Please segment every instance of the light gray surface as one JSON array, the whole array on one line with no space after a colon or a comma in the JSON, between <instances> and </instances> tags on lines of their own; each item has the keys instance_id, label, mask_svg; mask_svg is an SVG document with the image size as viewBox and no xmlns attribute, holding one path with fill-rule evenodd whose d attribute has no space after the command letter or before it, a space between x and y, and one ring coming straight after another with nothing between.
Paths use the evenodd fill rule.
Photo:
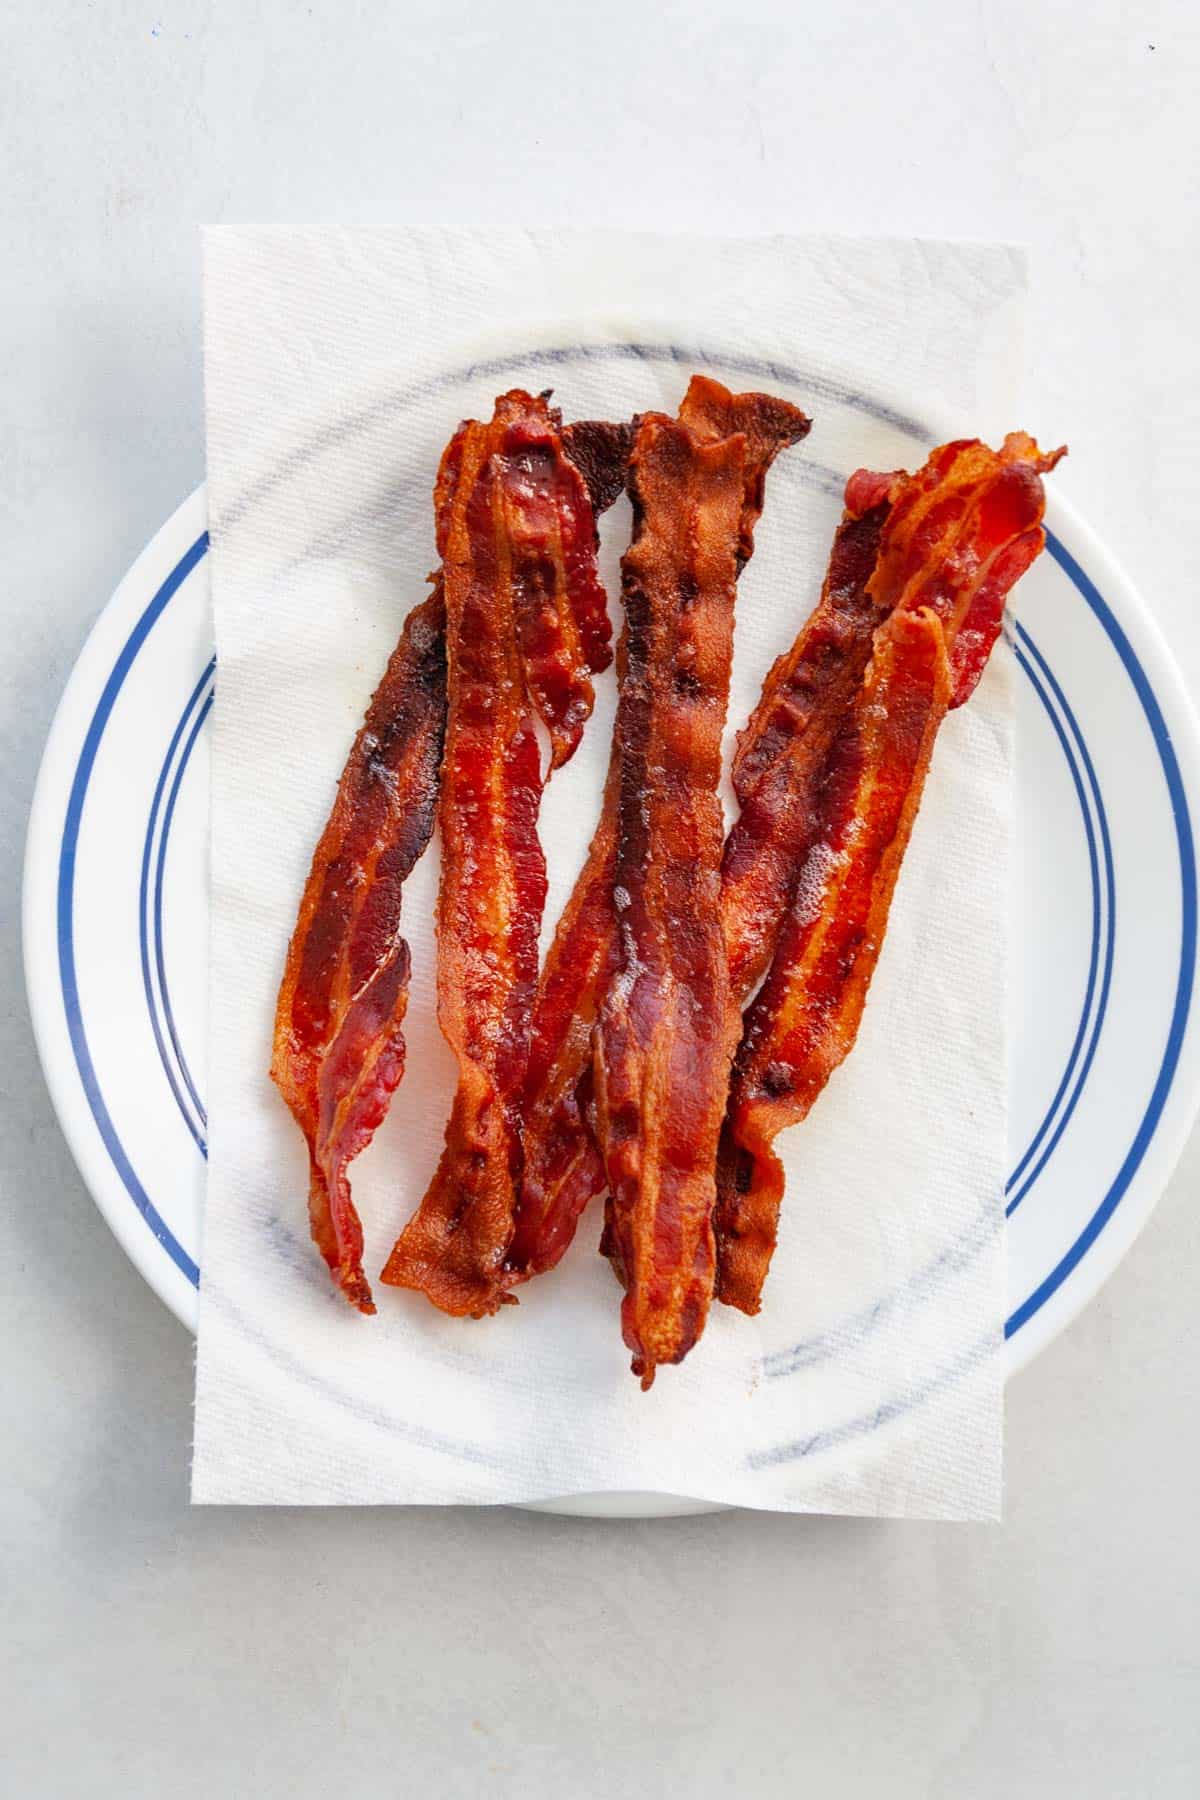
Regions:
<instances>
[{"instance_id":1,"label":"light gray surface","mask_svg":"<svg viewBox=\"0 0 1200 1800\"><path fill-rule=\"evenodd\" d=\"M0 1538L0 1789L15 1796L530 1795L664 1794L1192 1797L1200 1788L1197 1221L1197 1140L1134 1253L1084 1318L1010 1389L1007 1523L1000 1529L735 1516L609 1526L504 1513L188 1512L191 1342L136 1278L89 1202L54 1124L19 993L17 874L31 783L54 704L86 627L141 544L202 474L197 223L221 219L501 220L719 229L821 229L1012 237L1032 248L1031 375L1020 423L1073 446L1058 480L1140 581L1193 685L1200 677L1194 516L1200 464L1200 238L1194 194L1200 31L1191 5L925 4L892 12L857 4L665 5L169 6L7 1L0 7L3 614L0 697L4 1110Z\"/></svg>"}]
</instances>

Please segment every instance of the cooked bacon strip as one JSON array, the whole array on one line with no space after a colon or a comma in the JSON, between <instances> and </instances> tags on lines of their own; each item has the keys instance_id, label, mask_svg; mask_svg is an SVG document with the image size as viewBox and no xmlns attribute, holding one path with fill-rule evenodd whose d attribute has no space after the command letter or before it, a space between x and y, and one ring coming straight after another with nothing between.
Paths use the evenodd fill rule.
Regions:
<instances>
[{"instance_id":1,"label":"cooked bacon strip","mask_svg":"<svg viewBox=\"0 0 1200 1800\"><path fill-rule=\"evenodd\" d=\"M783 1126L803 1118L833 1069L853 1045L911 819L897 794L893 838L880 837L888 816L839 823L838 806L854 804L845 772L855 739L810 727L790 742L788 711L776 705L774 670L753 727L742 745L743 816L727 844L725 897L731 961L750 986L774 953L766 982L746 1015L721 1148L716 1219L719 1298L750 1313L757 1312L776 1231L783 1176L770 1142ZM949 673L948 706L961 705L971 694L998 634L1007 593L1043 547L1044 492L1041 477L1064 452L1043 455L1025 434L1011 434L998 454L974 440L941 446L914 477L855 474L847 487L847 512L833 556L837 564L852 515L880 517L877 560L854 614L861 625L872 602L888 622L878 628L868 687L891 681L900 665L893 645L903 620L928 612L941 625ZM854 892L826 871L831 846L843 826L863 878L876 882L863 939L855 937ZM912 811L918 802L925 763L912 761ZM853 729L884 756L887 741L856 725ZM855 718L871 703L865 695L856 702Z\"/></svg>"},{"instance_id":2,"label":"cooked bacon strip","mask_svg":"<svg viewBox=\"0 0 1200 1800\"><path fill-rule=\"evenodd\" d=\"M681 1361L704 1329L716 1269L712 1223L715 1157L737 1024L719 915L719 866L723 828L718 782L732 655L733 609L738 571L752 543L746 513L760 506L765 463L761 439L802 437L809 422L793 408L728 398L751 428L707 443L685 422L649 414L640 425L629 473L636 529L622 566L627 638L615 737L619 757L614 898L620 937L619 966L600 1007L594 1042L597 1126L610 1192L606 1233L623 1286L622 1329L644 1389L651 1385L658 1364Z\"/></svg>"},{"instance_id":3,"label":"cooked bacon strip","mask_svg":"<svg viewBox=\"0 0 1200 1800\"><path fill-rule=\"evenodd\" d=\"M618 971L600 1008L596 1037L597 1124L611 1193L610 1222L618 1271L625 1286L621 1328L637 1374L648 1388L660 1363L680 1361L701 1334L714 1279L713 1170L737 1018L731 999L717 904L722 827L717 783L731 660L738 535L746 456L744 436L702 445L680 422L649 414L639 427L630 473L636 533L621 566L628 636L626 673L618 706L618 828L614 893L621 943Z\"/></svg>"},{"instance_id":4,"label":"cooked bacon strip","mask_svg":"<svg viewBox=\"0 0 1200 1800\"><path fill-rule=\"evenodd\" d=\"M812 810L823 761L836 728L859 685L870 657L873 633L897 606L932 605L944 622L955 676L954 707L970 696L999 632L1006 593L1041 550L1044 496L1039 475L1054 466L1060 451L1045 457L1025 434L1011 434L998 454L974 439L940 446L915 477L859 471L851 477L820 603L792 647L774 665L735 755L733 783L741 810L726 842L723 866L723 905L732 983L739 1000L751 993L768 966L798 867L815 826Z\"/></svg>"},{"instance_id":5,"label":"cooked bacon strip","mask_svg":"<svg viewBox=\"0 0 1200 1800\"><path fill-rule=\"evenodd\" d=\"M560 921L539 982L524 1105L524 1171L512 1245L508 1255L508 1280L514 1285L554 1266L568 1247L587 1203L605 1187L604 1163L592 1129L592 1038L597 1009L617 965L619 943L612 899L617 839L619 744L614 744L600 820L584 867ZM741 431L748 440L736 558L741 568L753 553L753 531L762 510L766 474L778 451L806 435L810 422L789 404L766 395L736 395L709 377L695 375L680 408L680 419L701 442L713 442ZM624 684L626 651L624 634L618 650L618 679Z\"/></svg>"},{"instance_id":6,"label":"cooked bacon strip","mask_svg":"<svg viewBox=\"0 0 1200 1800\"><path fill-rule=\"evenodd\" d=\"M847 724L836 740L829 762L820 829L810 844L769 974L747 1015L736 1058L718 1168L719 1294L724 1301L752 1314L759 1309L762 1280L773 1249L784 1180L772 1140L786 1126L800 1121L854 1041L937 730L951 697L951 677L942 624L931 609L898 612L880 629L872 662Z\"/></svg>"},{"instance_id":7,"label":"cooked bacon strip","mask_svg":"<svg viewBox=\"0 0 1200 1800\"><path fill-rule=\"evenodd\" d=\"M346 763L329 819L314 855L289 950L277 1007L272 1075L305 1135L310 1154L310 1220L314 1240L347 1298L365 1313L375 1310L362 1265L362 1230L350 1193L347 1169L381 1123L404 1067L403 1017L407 1006L410 955L399 929L403 883L429 841L435 816L446 712L445 605L440 571L428 599L411 611ZM597 514L611 505L622 487L633 428L588 420L563 428L563 448L583 471ZM608 657L606 621L597 617L594 589L582 582L570 592L582 602L574 630L560 634L572 653L586 643L585 661L556 690L571 695L577 713L588 670L602 669ZM463 439L458 433L444 458L440 475L443 511L449 504Z\"/></svg>"},{"instance_id":8,"label":"cooked bacon strip","mask_svg":"<svg viewBox=\"0 0 1200 1800\"><path fill-rule=\"evenodd\" d=\"M399 930L403 882L430 839L434 820L445 708L444 601L439 578L428 598L411 612L347 760L331 814L315 852L288 955L277 1007L272 1075L307 1139L310 1156L310 1220L313 1238L346 1298L366 1314L375 1310L362 1265L362 1229L350 1195L347 1165L371 1140L403 1071L405 1047L401 1027L408 995L409 949Z\"/></svg>"},{"instance_id":9,"label":"cooked bacon strip","mask_svg":"<svg viewBox=\"0 0 1200 1800\"><path fill-rule=\"evenodd\" d=\"M584 479L595 520L608 511L624 491L626 472L635 434L633 421L614 422L610 421L581 420L563 426L560 434L564 454ZM608 628L602 635L607 646L611 632L611 622L607 620ZM607 656L605 662L595 664L595 673L611 659Z\"/></svg>"},{"instance_id":10,"label":"cooked bacon strip","mask_svg":"<svg viewBox=\"0 0 1200 1800\"><path fill-rule=\"evenodd\" d=\"M381 1278L390 1285L414 1287L449 1314L483 1316L503 1303L502 1264L510 1241L520 1161L519 1105L528 1057L539 928L547 881L536 821L543 783L533 713L537 707L552 737L552 763L562 762L574 747L592 698L589 675L610 657L604 599L596 574L594 513L583 478L564 453L559 417L545 402L518 391L500 398L491 423L467 422L458 469L439 481L437 501L447 612L449 714L439 810L443 855L438 911L440 1023L459 1063L459 1082L440 1166L419 1208L397 1241Z\"/></svg>"},{"instance_id":11,"label":"cooked bacon strip","mask_svg":"<svg viewBox=\"0 0 1200 1800\"><path fill-rule=\"evenodd\" d=\"M516 435L511 429L498 456L504 468L501 483L510 542L508 571L518 639L528 692L551 737L551 769L561 767L574 753L595 701L590 676L608 667L612 660L611 629L606 597L596 572L594 516L587 507L587 488L580 470L568 459L562 432Z\"/></svg>"},{"instance_id":12,"label":"cooked bacon strip","mask_svg":"<svg viewBox=\"0 0 1200 1800\"><path fill-rule=\"evenodd\" d=\"M796 862L813 832L812 807L816 781L835 732L862 681L870 657L873 635L887 611L868 591L890 505L888 498L862 492L862 484L856 494L847 493L847 507L838 529L820 601L790 650L779 658L767 676L758 706L739 739L731 778L741 810L727 837L722 861L722 912L733 993L741 1004L765 972L794 878Z\"/></svg>"},{"instance_id":13,"label":"cooked bacon strip","mask_svg":"<svg viewBox=\"0 0 1200 1800\"><path fill-rule=\"evenodd\" d=\"M1000 631L1007 591L1043 548L1044 487L1040 476L1056 467L1066 447L1044 454L1027 433L1010 433L997 453L978 440L959 440L936 449L917 476L893 478L891 510L871 591L884 608L932 606L945 626L953 680L952 708L962 705L974 690ZM851 481L879 480L862 470Z\"/></svg>"}]
</instances>

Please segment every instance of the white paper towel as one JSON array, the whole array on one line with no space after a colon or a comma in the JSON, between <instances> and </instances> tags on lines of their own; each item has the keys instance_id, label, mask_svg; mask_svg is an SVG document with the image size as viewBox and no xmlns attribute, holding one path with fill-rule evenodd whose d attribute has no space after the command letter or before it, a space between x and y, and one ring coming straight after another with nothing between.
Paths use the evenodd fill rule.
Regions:
<instances>
[{"instance_id":1,"label":"white paper towel","mask_svg":"<svg viewBox=\"0 0 1200 1800\"><path fill-rule=\"evenodd\" d=\"M815 239L720 240L607 233L221 228L206 234L205 291L209 490L218 675L214 733L209 1174L198 1353L193 1499L209 1503L502 1502L606 1490L658 1491L768 1508L951 1518L998 1517L1001 1491L1006 938L1012 699L1008 653L1001 645L974 700L944 726L857 1046L804 1125L781 1140L789 1181L780 1241L758 1320L715 1306L698 1349L643 1396L628 1370L612 1273L596 1252L599 1212L588 1215L564 1264L487 1322L446 1320L418 1296L378 1286L379 1316L362 1319L336 1295L307 1234L305 1146L267 1077L274 999L300 890L352 736L402 622L436 560L429 493L441 446L462 415L485 415L504 387L552 388L567 418L675 409L693 367L796 399L815 419L810 439L775 465L753 561L740 584L729 740L754 703L764 673L816 600L848 470L917 463L923 443L949 429L996 437L1015 425L1023 262L1007 247ZM404 914L413 960L407 1074L375 1143L351 1170L372 1281L436 1165L454 1073L434 1015L436 843L407 884ZM551 876L544 943L582 860L599 805L615 701L610 672L578 754L548 787L541 822ZM604 520L602 569L616 613L628 511L624 501Z\"/></svg>"}]
</instances>

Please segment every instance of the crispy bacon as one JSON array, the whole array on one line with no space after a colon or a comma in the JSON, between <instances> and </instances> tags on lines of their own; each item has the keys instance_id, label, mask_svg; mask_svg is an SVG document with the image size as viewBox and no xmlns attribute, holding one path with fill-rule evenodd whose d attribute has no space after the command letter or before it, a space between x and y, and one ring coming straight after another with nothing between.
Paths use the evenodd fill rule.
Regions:
<instances>
[{"instance_id":1,"label":"crispy bacon","mask_svg":"<svg viewBox=\"0 0 1200 1800\"><path fill-rule=\"evenodd\" d=\"M765 971L794 877L796 860L811 834L815 781L836 729L864 676L875 630L887 611L868 591L890 502L874 496L859 514L848 491L846 512L838 529L820 601L790 650L781 656L768 673L760 700L738 742L731 779L741 810L727 837L722 862L722 908L732 988L740 1004Z\"/></svg>"},{"instance_id":2,"label":"crispy bacon","mask_svg":"<svg viewBox=\"0 0 1200 1800\"><path fill-rule=\"evenodd\" d=\"M1041 550L1044 498L1039 474L1053 467L1061 451L1045 457L1025 434L1011 434L998 454L974 439L939 447L915 477L859 470L847 482L846 503L819 605L793 645L770 670L759 703L738 743L732 779L741 810L727 840L723 863L723 907L733 990L744 1001L767 968L799 864L815 826L812 810L823 763L835 730L864 676L875 630L897 606L932 605L945 624L956 685L951 705L961 705L973 690L1000 629L1006 593Z\"/></svg>"},{"instance_id":3,"label":"crispy bacon","mask_svg":"<svg viewBox=\"0 0 1200 1800\"><path fill-rule=\"evenodd\" d=\"M621 569L626 615L625 667L615 728L617 825L613 896L620 941L617 970L601 1003L594 1040L597 1126L610 1193L606 1234L624 1288L621 1328L644 1388L651 1386L658 1364L680 1362L703 1331L713 1287L716 1255L712 1227L715 1158L737 1025L719 914L719 867L723 828L718 782L732 655L733 608L738 571L752 547L752 531L772 450L804 435L809 422L793 408L730 396L708 383L688 398L709 411L714 398L725 403L715 429L727 429L735 414L745 428L712 441L689 427L687 402L678 422L649 414L639 428L629 474L636 529Z\"/></svg>"},{"instance_id":4,"label":"crispy bacon","mask_svg":"<svg viewBox=\"0 0 1200 1800\"><path fill-rule=\"evenodd\" d=\"M513 1240L508 1257L508 1279L512 1286L554 1266L568 1247L587 1203L605 1187L604 1163L590 1122L593 1098L592 1039L597 1009L616 969L619 945L612 900L617 840L619 745L615 742L600 819L586 862L561 919L539 982L524 1103L525 1137L524 1170ZM735 395L710 377L694 375L680 410L680 419L701 442L714 442L740 431L748 440L736 558L741 568L753 552L753 530L762 510L766 474L778 451L806 435L810 423L795 408L768 395ZM624 635L618 650L618 676L623 686L626 656Z\"/></svg>"},{"instance_id":5,"label":"crispy bacon","mask_svg":"<svg viewBox=\"0 0 1200 1800\"><path fill-rule=\"evenodd\" d=\"M756 1313L776 1233L783 1174L770 1144L780 1128L803 1118L831 1072L853 1043L925 768L911 738L893 752L899 770L909 755L911 802L893 792L893 823L878 797L891 791L888 780L857 797L846 769L888 754L886 740L859 723L830 737L828 714L817 728L801 708L777 705L781 687L789 700L794 678L777 681L778 664L740 751L743 813L727 844L725 902L731 962L749 988L771 960L768 977L746 1016L721 1146L716 1217L720 1299ZM941 627L949 675L948 706L963 704L975 687L999 631L1006 594L1043 547L1044 474L1064 452L1043 455L1025 434L1011 434L998 454L974 440L941 446L914 477L858 473L852 477L825 596L829 594L854 516L877 520L875 565L865 583L858 567L853 617L861 633L873 604L881 616L869 678L851 717L861 720L870 690L904 677L905 664L896 647L903 620L929 614ZM852 871L842 882L832 850L844 832ZM853 880L873 882L868 924L855 936L866 902ZM853 805L877 808L874 817L854 815Z\"/></svg>"},{"instance_id":6,"label":"crispy bacon","mask_svg":"<svg viewBox=\"0 0 1200 1800\"><path fill-rule=\"evenodd\" d=\"M399 930L403 882L430 839L434 821L445 706L444 601L439 577L430 596L411 612L347 760L331 815L315 852L288 955L277 1007L272 1075L307 1139L310 1156L310 1220L313 1238L347 1299L366 1314L375 1310L362 1265L362 1229L350 1195L347 1165L371 1140L403 1071L405 1047L401 1028L408 995L409 949Z\"/></svg>"},{"instance_id":7,"label":"crispy bacon","mask_svg":"<svg viewBox=\"0 0 1200 1800\"><path fill-rule=\"evenodd\" d=\"M560 432L564 454L582 476L596 520L609 510L624 491L627 466L635 434L635 424L631 421L582 420L566 424ZM606 616L607 629L603 635L605 645L609 640L611 625ZM604 663L596 662L595 671L607 665L607 657Z\"/></svg>"},{"instance_id":8,"label":"crispy bacon","mask_svg":"<svg viewBox=\"0 0 1200 1800\"><path fill-rule=\"evenodd\" d=\"M609 667L611 630L606 597L596 572L594 517L587 508L587 492L581 473L568 458L560 435L516 437L511 429L504 449L497 453L509 543L508 576L527 690L551 737L551 769L561 767L574 753L595 700L590 675Z\"/></svg>"},{"instance_id":9,"label":"crispy bacon","mask_svg":"<svg viewBox=\"0 0 1200 1800\"><path fill-rule=\"evenodd\" d=\"M452 1315L484 1316L503 1302L502 1264L509 1244L521 1161L519 1108L528 1057L539 927L547 880L536 824L543 780L533 714L536 707L551 735L553 767L571 755L593 700L589 675L609 660L607 614L595 567L595 518L583 478L565 453L559 419L545 400L516 391L499 399L491 424L468 421L441 477L436 495L447 612L449 712L439 811L443 856L438 910L440 1023L459 1063L459 1080L441 1162L430 1188L391 1253L382 1280L417 1289Z\"/></svg>"},{"instance_id":10,"label":"crispy bacon","mask_svg":"<svg viewBox=\"0 0 1200 1800\"><path fill-rule=\"evenodd\" d=\"M951 677L942 624L932 609L897 612L880 630L870 668L846 725L836 738L826 775L820 827L809 846L770 971L748 1014L734 1069L718 1169L719 1290L721 1299L752 1314L759 1308L762 1279L774 1247L784 1174L772 1142L781 1129L800 1120L854 1041L938 726L951 697Z\"/></svg>"},{"instance_id":11,"label":"crispy bacon","mask_svg":"<svg viewBox=\"0 0 1200 1800\"><path fill-rule=\"evenodd\" d=\"M348 758L304 891L278 998L272 1074L307 1139L310 1159L310 1221L314 1239L346 1297L364 1313L376 1310L362 1266L362 1230L350 1193L347 1166L371 1141L404 1070L405 1050L402 1024L408 998L409 948L399 931L403 883L429 841L435 816L446 712L445 605L440 570L429 597L411 612ZM622 486L633 428L586 420L563 428L563 450L582 469L597 514L611 505ZM588 669L598 671L607 662L607 615L598 617L593 587L579 583L580 614L560 640L584 647L584 664L550 690L571 696L577 717ZM461 432L453 439L440 469L442 510L448 508L462 448ZM570 707L562 708L560 739L571 730Z\"/></svg>"},{"instance_id":12,"label":"crispy bacon","mask_svg":"<svg viewBox=\"0 0 1200 1800\"><path fill-rule=\"evenodd\" d=\"M1044 487L1040 476L1056 467L1066 447L1044 454L1026 433L1010 433L997 453L978 440L961 440L936 448L916 477L894 476L890 490L892 506L870 590L886 612L897 606L934 608L945 627L953 680L952 707L961 706L974 690L999 633L1007 592L1043 548ZM851 483L880 479L860 470Z\"/></svg>"},{"instance_id":13,"label":"crispy bacon","mask_svg":"<svg viewBox=\"0 0 1200 1800\"><path fill-rule=\"evenodd\" d=\"M702 446L684 425L660 415L648 415L640 426L630 470L636 533L622 566L628 640L626 672L618 706L618 825L614 894L621 944L618 970L600 1009L596 1038L597 1123L611 1194L610 1224L625 1292L621 1323L636 1373L648 1387L659 1363L680 1361L702 1331L714 1280L713 1170L736 1024L717 910L721 820L717 781L731 658L738 532L747 448L742 435Z\"/></svg>"}]
</instances>

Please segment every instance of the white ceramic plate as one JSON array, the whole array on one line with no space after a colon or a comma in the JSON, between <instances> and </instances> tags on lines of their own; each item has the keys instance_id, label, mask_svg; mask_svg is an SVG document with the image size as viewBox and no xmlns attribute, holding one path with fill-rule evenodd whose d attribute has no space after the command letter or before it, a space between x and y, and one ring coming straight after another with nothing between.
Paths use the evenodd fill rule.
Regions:
<instances>
[{"instance_id":1,"label":"white ceramic plate","mask_svg":"<svg viewBox=\"0 0 1200 1800\"><path fill-rule=\"evenodd\" d=\"M1198 886L1192 823L1200 796L1200 736L1181 681L1141 601L1106 551L1060 499L1050 499L1049 551L1022 584L1014 642L1020 668L1017 881L1012 1007L1009 1366L1024 1364L1085 1305L1130 1246L1167 1180L1195 1114L1200 1080L1200 1036L1193 1007ZM74 668L47 745L33 808L27 853L24 910L27 983L40 1054L61 1124L89 1189L137 1268L186 1325L196 1327L205 1160L208 736L213 676L204 491L198 489L154 538L100 616ZM701 1510L673 1497L604 1495L556 1502L557 1509L615 1515Z\"/></svg>"}]
</instances>

